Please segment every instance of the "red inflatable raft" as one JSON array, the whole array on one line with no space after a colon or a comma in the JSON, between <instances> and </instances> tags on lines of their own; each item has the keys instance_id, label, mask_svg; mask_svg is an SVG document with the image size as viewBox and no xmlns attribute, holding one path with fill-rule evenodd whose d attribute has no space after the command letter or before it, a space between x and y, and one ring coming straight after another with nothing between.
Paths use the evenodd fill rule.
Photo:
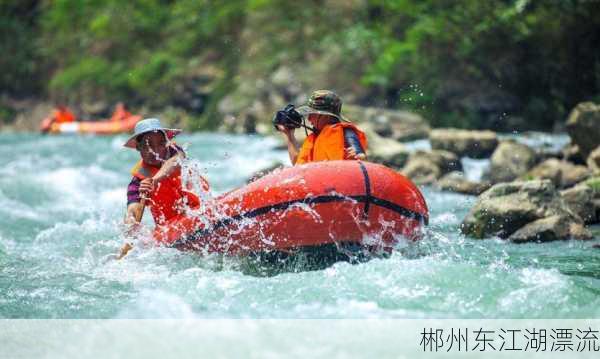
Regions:
<instances>
[{"instance_id":1,"label":"red inflatable raft","mask_svg":"<svg viewBox=\"0 0 600 359\"><path fill-rule=\"evenodd\" d=\"M419 239L422 226L428 223L428 209L423 196L413 183L393 170L381 165L357 161L331 161L314 163L282 169L267 175L243 187L220 196L209 207L202 210L202 215L176 218L167 224L155 230L155 239L164 244L185 250L196 250L209 253L214 252L235 255L271 251L292 252L296 249L343 243L353 243L365 248L390 251L401 237L411 240Z\"/></svg>"}]
</instances>

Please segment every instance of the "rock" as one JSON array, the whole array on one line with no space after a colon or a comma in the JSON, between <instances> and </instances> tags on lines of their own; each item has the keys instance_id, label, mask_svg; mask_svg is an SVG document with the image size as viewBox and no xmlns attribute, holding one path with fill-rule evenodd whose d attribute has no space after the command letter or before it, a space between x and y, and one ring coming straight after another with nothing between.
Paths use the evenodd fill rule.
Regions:
<instances>
[{"instance_id":1,"label":"rock","mask_svg":"<svg viewBox=\"0 0 600 359\"><path fill-rule=\"evenodd\" d=\"M414 183L418 185L431 184L435 182L439 178L442 176L440 168L433 163L433 162L421 159L413 159L408 161L408 162L401 171L402 174L408 178Z\"/></svg>"},{"instance_id":2,"label":"rock","mask_svg":"<svg viewBox=\"0 0 600 359\"><path fill-rule=\"evenodd\" d=\"M537 162L541 162L551 158L562 159L564 159L564 156L563 149L553 149L545 147L540 147L538 148L534 148L533 150L535 153Z\"/></svg>"},{"instance_id":3,"label":"rock","mask_svg":"<svg viewBox=\"0 0 600 359\"><path fill-rule=\"evenodd\" d=\"M600 174L600 146L599 146L594 150L592 151L588 157L586 162L589 169L596 175Z\"/></svg>"},{"instance_id":4,"label":"rock","mask_svg":"<svg viewBox=\"0 0 600 359\"><path fill-rule=\"evenodd\" d=\"M583 220L587 224L597 223L596 210L594 206L593 198L594 194L591 188L584 184L581 184L571 188L560 192L562 198L569 208Z\"/></svg>"},{"instance_id":5,"label":"rock","mask_svg":"<svg viewBox=\"0 0 600 359\"><path fill-rule=\"evenodd\" d=\"M410 112L371 107L362 107L354 105L344 105L344 114L350 119L358 122L361 129L365 122L371 124L373 129L378 135L398 141L409 141L428 137L430 129L428 124L422 117L417 114Z\"/></svg>"},{"instance_id":6,"label":"rock","mask_svg":"<svg viewBox=\"0 0 600 359\"><path fill-rule=\"evenodd\" d=\"M571 239L582 240L589 240L593 239L593 233L582 224L581 223L577 223L571 222L569 227Z\"/></svg>"},{"instance_id":7,"label":"rock","mask_svg":"<svg viewBox=\"0 0 600 359\"><path fill-rule=\"evenodd\" d=\"M492 183L507 182L514 180L524 174L536 164L536 153L532 149L525 145L512 141L502 141L492 155L490 169L489 177Z\"/></svg>"},{"instance_id":8,"label":"rock","mask_svg":"<svg viewBox=\"0 0 600 359\"><path fill-rule=\"evenodd\" d=\"M297 82L295 75L290 67L284 66L280 66L272 73L271 78L271 83L278 88L284 88L288 87L291 83Z\"/></svg>"},{"instance_id":9,"label":"rock","mask_svg":"<svg viewBox=\"0 0 600 359\"><path fill-rule=\"evenodd\" d=\"M111 114L113 109L107 102L100 100L93 102L85 102L80 105L83 118L108 118Z\"/></svg>"},{"instance_id":10,"label":"rock","mask_svg":"<svg viewBox=\"0 0 600 359\"><path fill-rule=\"evenodd\" d=\"M590 178L582 183L580 185L584 185L592 190L592 198L591 202L593 206L596 218L596 223L600 223L600 176Z\"/></svg>"},{"instance_id":11,"label":"rock","mask_svg":"<svg viewBox=\"0 0 600 359\"><path fill-rule=\"evenodd\" d=\"M506 238L523 226L530 222L535 220L542 216L538 209L534 204L527 202L523 203L517 198L506 199L491 199L483 203L479 203L472 209L470 213L461 224L461 231L465 234L477 238L481 238L493 236L498 236L502 238Z\"/></svg>"},{"instance_id":12,"label":"rock","mask_svg":"<svg viewBox=\"0 0 600 359\"><path fill-rule=\"evenodd\" d=\"M586 179L590 176L590 171L585 166L575 165L569 162L556 159L549 159L534 167L524 176L529 179L550 179L558 188L568 188Z\"/></svg>"},{"instance_id":13,"label":"rock","mask_svg":"<svg viewBox=\"0 0 600 359\"><path fill-rule=\"evenodd\" d=\"M283 99L279 102L289 102L302 94L303 90L301 86L297 74L289 67L285 66L281 66L272 73L270 78L270 82L273 87L273 91L271 91L271 94L275 93L279 93L283 95ZM270 102L276 102L272 100Z\"/></svg>"},{"instance_id":14,"label":"rock","mask_svg":"<svg viewBox=\"0 0 600 359\"><path fill-rule=\"evenodd\" d=\"M577 105L572 111L569 116L566 124L567 130L571 138L573 143L579 146L584 159L600 144L600 106L591 102L585 102Z\"/></svg>"},{"instance_id":15,"label":"rock","mask_svg":"<svg viewBox=\"0 0 600 359\"><path fill-rule=\"evenodd\" d=\"M237 97L230 94L225 96L221 99L217 105L217 110L225 116L229 115L233 115L241 112L248 105L243 101Z\"/></svg>"},{"instance_id":16,"label":"rock","mask_svg":"<svg viewBox=\"0 0 600 359\"><path fill-rule=\"evenodd\" d=\"M256 134L257 132L257 117L252 113L247 113L243 122L243 133L246 134Z\"/></svg>"},{"instance_id":17,"label":"rock","mask_svg":"<svg viewBox=\"0 0 600 359\"><path fill-rule=\"evenodd\" d=\"M465 234L477 238L496 236L506 239L529 223L552 216L565 217L571 222L583 224L582 220L568 208L556 190L552 182L548 180L540 180L536 181L514 182L496 184L481 195L461 225L461 231ZM528 237L521 233L516 239ZM568 237L560 237L565 240Z\"/></svg>"},{"instance_id":18,"label":"rock","mask_svg":"<svg viewBox=\"0 0 600 359\"><path fill-rule=\"evenodd\" d=\"M12 104L11 108L16 114L10 126L6 126L13 130L20 131L39 131L39 125L44 118L51 114L54 108L54 104L47 102L39 102L32 100L24 100L22 101L16 101L16 104Z\"/></svg>"},{"instance_id":19,"label":"rock","mask_svg":"<svg viewBox=\"0 0 600 359\"><path fill-rule=\"evenodd\" d=\"M394 169L399 170L404 167L407 161L409 156L409 152L404 150L394 150L386 151L390 148L383 147L378 150L371 152L368 157L369 161L376 163L380 163L384 165Z\"/></svg>"},{"instance_id":20,"label":"rock","mask_svg":"<svg viewBox=\"0 0 600 359\"><path fill-rule=\"evenodd\" d=\"M561 158L572 163L580 165L585 165L585 158L584 158L580 149L579 146L573 144L569 144L562 149L561 154Z\"/></svg>"},{"instance_id":21,"label":"rock","mask_svg":"<svg viewBox=\"0 0 600 359\"><path fill-rule=\"evenodd\" d=\"M508 237L508 240L518 243L535 241L536 242L543 242L567 239L574 239L585 240L593 238L591 233L583 227L582 223L574 223L566 216L555 215L540 219L527 224Z\"/></svg>"},{"instance_id":22,"label":"rock","mask_svg":"<svg viewBox=\"0 0 600 359\"><path fill-rule=\"evenodd\" d=\"M456 155L450 152L446 151L436 150L431 151L417 151L411 154L411 158L422 158L432 162L440 168L442 175L455 171L461 171L463 170L461 161Z\"/></svg>"},{"instance_id":23,"label":"rock","mask_svg":"<svg viewBox=\"0 0 600 359\"><path fill-rule=\"evenodd\" d=\"M460 161L456 155L450 152L437 150L429 152L425 151L417 151L411 154L410 155L406 164L401 171L402 174L410 179L417 184L431 184L444 175L453 171L462 171L462 166Z\"/></svg>"},{"instance_id":24,"label":"rock","mask_svg":"<svg viewBox=\"0 0 600 359\"><path fill-rule=\"evenodd\" d=\"M172 105L185 110L188 113L198 115L204 112L208 103L209 97L214 91L219 80L225 73L216 66L207 64L200 66L194 67L192 71L174 87L172 95L173 98Z\"/></svg>"},{"instance_id":25,"label":"rock","mask_svg":"<svg viewBox=\"0 0 600 359\"><path fill-rule=\"evenodd\" d=\"M436 182L436 186L439 190L448 191L464 194L473 195L478 195L488 189L492 185L488 182L475 182L467 180L464 176L462 172L454 171L444 176Z\"/></svg>"},{"instance_id":26,"label":"rock","mask_svg":"<svg viewBox=\"0 0 600 359\"><path fill-rule=\"evenodd\" d=\"M498 145L498 139L496 133L489 131L474 131L454 129L437 129L431 131L429 138L433 149L449 151L458 155L459 157L466 156L474 158L485 158L490 156Z\"/></svg>"},{"instance_id":27,"label":"rock","mask_svg":"<svg viewBox=\"0 0 600 359\"><path fill-rule=\"evenodd\" d=\"M368 142L368 150L367 152L369 161L383 164L389 167L399 170L404 166L409 156L408 150L400 143L391 139L382 137L375 132L372 125L368 123L360 125L360 129L366 134Z\"/></svg>"}]
</instances>

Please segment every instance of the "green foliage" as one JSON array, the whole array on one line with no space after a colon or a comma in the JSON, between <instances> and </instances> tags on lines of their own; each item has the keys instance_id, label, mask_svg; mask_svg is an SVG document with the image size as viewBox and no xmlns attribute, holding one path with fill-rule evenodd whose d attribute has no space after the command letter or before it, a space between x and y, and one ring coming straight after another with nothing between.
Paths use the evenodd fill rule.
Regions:
<instances>
[{"instance_id":1,"label":"green foliage","mask_svg":"<svg viewBox=\"0 0 600 359\"><path fill-rule=\"evenodd\" d=\"M35 21L37 15L36 10L36 1L20 0L1 0L0 5L0 57L0 94L5 93L20 95L34 91L39 91L41 76L38 62L39 56L35 42L37 25Z\"/></svg>"},{"instance_id":2,"label":"green foliage","mask_svg":"<svg viewBox=\"0 0 600 359\"><path fill-rule=\"evenodd\" d=\"M422 112L434 126L485 127L510 130L506 117L523 118L522 127L550 129L554 122L564 120L568 111L579 101L600 99L600 59L597 48L600 38L600 2L581 0L556 1L510 0L349 0L345 1L233 0L70 0L34 1L1 0L0 5L0 50L11 55L0 57L0 87L9 94L42 93L83 101L101 98L109 102L123 100L158 108L174 104L194 87L211 66L218 68L201 116L197 112L190 123L195 128L218 126L217 105L221 98L246 83L251 86L266 78L280 66L294 66L302 86L308 89L330 87L351 95L358 104L408 108ZM243 90L246 96L260 96L258 86L253 91Z\"/></svg>"},{"instance_id":3,"label":"green foliage","mask_svg":"<svg viewBox=\"0 0 600 359\"><path fill-rule=\"evenodd\" d=\"M383 48L363 78L366 85L400 88L409 84L418 84L432 101L415 101L410 104L416 110L424 108L429 118L435 118L434 125L456 125L456 115L463 117L459 122L467 126L491 127L496 120L486 121L490 116L502 117L504 111L525 117L530 126L536 128L551 128L552 122L563 120L567 113L577 102L597 96L600 91L600 77L597 71L600 63L594 43L600 41L600 3L585 1L478 1L474 0L454 1L432 1L406 0L402 1L371 1L380 6L382 13L400 12L405 15L396 17L389 15L378 27ZM405 95L398 98L405 103Z\"/></svg>"},{"instance_id":4,"label":"green foliage","mask_svg":"<svg viewBox=\"0 0 600 359\"><path fill-rule=\"evenodd\" d=\"M593 190L594 194L600 194L600 177L594 177L585 181L585 184Z\"/></svg>"},{"instance_id":5,"label":"green foliage","mask_svg":"<svg viewBox=\"0 0 600 359\"><path fill-rule=\"evenodd\" d=\"M5 107L1 105L0 106L0 124L6 125L12 123L16 115L16 112L11 108Z\"/></svg>"}]
</instances>

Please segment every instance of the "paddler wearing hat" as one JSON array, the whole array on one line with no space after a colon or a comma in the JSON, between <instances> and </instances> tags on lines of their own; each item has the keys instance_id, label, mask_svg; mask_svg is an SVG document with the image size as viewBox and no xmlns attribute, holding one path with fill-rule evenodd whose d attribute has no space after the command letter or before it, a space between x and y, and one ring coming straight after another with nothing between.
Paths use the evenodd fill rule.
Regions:
<instances>
[{"instance_id":1,"label":"paddler wearing hat","mask_svg":"<svg viewBox=\"0 0 600 359\"><path fill-rule=\"evenodd\" d=\"M164 224L174 217L183 214L186 208L196 208L200 204L198 197L183 187L181 179L181 164L185 156L184 151L171 140L182 130L165 128L161 125L160 120L155 118L149 118L138 122L135 127L134 134L125 142L124 147L135 149L139 152L141 158L131 171L132 177L127 189L127 208L125 218L128 233L140 223L146 206L150 208L155 224L159 226ZM126 243L117 258L123 257L132 247L131 243ZM208 184L204 178L199 178L204 190L208 190Z\"/></svg>"},{"instance_id":2,"label":"paddler wearing hat","mask_svg":"<svg viewBox=\"0 0 600 359\"><path fill-rule=\"evenodd\" d=\"M312 133L308 135L303 144L299 146L294 134L295 127L276 124L276 129L284 134L287 143L290 160L295 165L318 161L337 160L367 160L367 140L364 133L341 115L342 102L339 96L332 91L326 90L318 90L312 94L307 104L297 109L298 113L310 122Z\"/></svg>"}]
</instances>

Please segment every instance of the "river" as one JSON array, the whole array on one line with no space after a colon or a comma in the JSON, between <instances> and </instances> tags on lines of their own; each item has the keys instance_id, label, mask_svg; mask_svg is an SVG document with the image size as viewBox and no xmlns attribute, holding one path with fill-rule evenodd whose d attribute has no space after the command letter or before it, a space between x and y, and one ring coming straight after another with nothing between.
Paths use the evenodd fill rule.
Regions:
<instances>
[{"instance_id":1,"label":"river","mask_svg":"<svg viewBox=\"0 0 600 359\"><path fill-rule=\"evenodd\" d=\"M390 257L359 264L338 263L326 269L314 271L293 270L270 276L258 275L242 260L213 255L207 257L160 247L137 248L123 261L106 260L122 243L120 224L124 214L129 171L137 159L137 152L121 147L127 136L106 137L44 136L32 134L0 134L0 318L581 318L600 317L600 250L591 249L592 244L600 242L598 234L592 242L567 241L538 244L512 244L498 239L472 240L459 234L458 226L474 201L472 197L422 188L431 212L431 219L426 238L418 244L402 248ZM276 161L288 161L286 152L275 149L275 140L261 137L200 133L178 138L210 183L215 194L241 186L254 171L267 167ZM565 143L565 136L538 135L518 138L533 145ZM478 179L489 161L463 159L468 178ZM409 143L410 148L428 148L426 140Z\"/></svg>"}]
</instances>

